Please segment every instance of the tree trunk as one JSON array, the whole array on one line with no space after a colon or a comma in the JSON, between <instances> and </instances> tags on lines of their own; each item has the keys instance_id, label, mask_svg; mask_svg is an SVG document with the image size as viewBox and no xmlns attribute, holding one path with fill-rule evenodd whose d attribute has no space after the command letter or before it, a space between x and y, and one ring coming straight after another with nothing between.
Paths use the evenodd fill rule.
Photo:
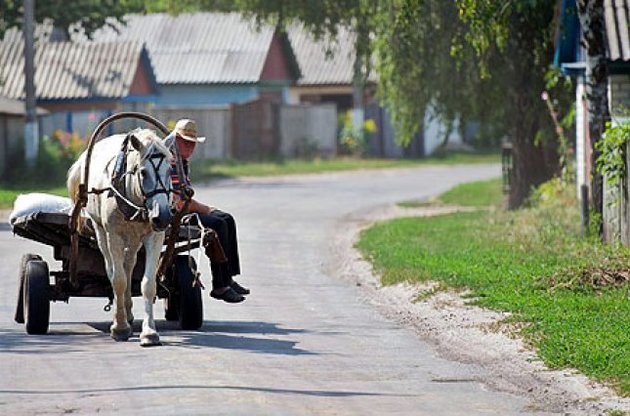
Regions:
<instances>
[{"instance_id":1,"label":"tree trunk","mask_svg":"<svg viewBox=\"0 0 630 416\"><path fill-rule=\"evenodd\" d=\"M528 86L524 84L516 94L516 103L515 108L519 108L522 112L514 117L514 121L512 129L512 173L508 203L508 209L515 209L521 207L528 197L532 189L550 179L557 171L557 154L543 143L535 144L535 138L540 126L537 122L545 115L535 116L541 111L536 111L536 104Z\"/></svg>"},{"instance_id":2,"label":"tree trunk","mask_svg":"<svg viewBox=\"0 0 630 416\"><path fill-rule=\"evenodd\" d=\"M353 65L353 129L355 133L359 133L363 127L364 117L364 96L367 79L370 68L369 55L370 46L369 33L369 28L366 15L361 14L357 19L355 30L356 39L355 40L355 59Z\"/></svg>"},{"instance_id":3,"label":"tree trunk","mask_svg":"<svg viewBox=\"0 0 630 416\"><path fill-rule=\"evenodd\" d=\"M532 68L532 62L536 62L536 49L539 38L530 34L534 29L529 21L516 13L512 16L510 24L512 33L508 39L507 51L519 51L519 59L509 59L506 63L505 74L509 83L508 92L511 98L511 107L512 173L508 203L508 209L515 209L521 207L528 197L532 189L553 177L558 171L558 155L555 150L555 142L536 141L536 137L544 122L548 119L544 102L539 97L544 88L544 74L539 72Z\"/></svg>"},{"instance_id":4,"label":"tree trunk","mask_svg":"<svg viewBox=\"0 0 630 416\"><path fill-rule=\"evenodd\" d=\"M595 145L601 138L610 119L608 99L608 68L606 56L604 11L603 0L576 0L582 33L582 44L586 50L586 91L589 113L589 132L592 150L591 163L591 206L594 211L601 215L603 211L603 178L596 168L596 161L600 154ZM600 223L600 235L602 230Z\"/></svg>"}]
</instances>

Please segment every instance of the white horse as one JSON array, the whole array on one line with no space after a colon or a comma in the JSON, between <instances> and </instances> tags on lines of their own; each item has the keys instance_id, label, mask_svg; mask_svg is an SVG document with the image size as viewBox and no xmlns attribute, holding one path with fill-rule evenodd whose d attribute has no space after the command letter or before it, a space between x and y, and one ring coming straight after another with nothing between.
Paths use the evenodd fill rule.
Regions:
<instances>
[{"instance_id":1,"label":"white horse","mask_svg":"<svg viewBox=\"0 0 630 416\"><path fill-rule=\"evenodd\" d=\"M156 330L153 313L153 302L156 295L156 270L164 239L164 231L171 220L170 193L171 189L170 168L171 153L153 131L137 129L128 135L111 136L96 143L91 156L88 183L88 200L84 211L91 220L94 227L99 248L104 257L106 270L114 292L114 310L113 323L110 328L111 336L117 341L126 341L132 333L132 316L131 278L138 252L143 244L146 252L146 261L141 286L144 303L144 315L140 340L142 346L159 345L159 336ZM69 170L67 183L69 194L77 204L79 186L84 169L86 156L85 151ZM125 210L119 208L119 203L126 205L127 215L122 214ZM116 168L126 158L125 169ZM124 147L124 159L119 155ZM129 219L129 210L134 218ZM111 180L114 176L120 180Z\"/></svg>"}]
</instances>

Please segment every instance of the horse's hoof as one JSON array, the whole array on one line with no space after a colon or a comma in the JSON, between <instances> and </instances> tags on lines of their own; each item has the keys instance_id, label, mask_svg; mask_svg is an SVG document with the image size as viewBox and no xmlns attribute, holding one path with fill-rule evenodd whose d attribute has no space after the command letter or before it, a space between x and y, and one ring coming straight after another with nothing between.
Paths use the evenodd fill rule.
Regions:
<instances>
[{"instance_id":1,"label":"horse's hoof","mask_svg":"<svg viewBox=\"0 0 630 416\"><path fill-rule=\"evenodd\" d=\"M132 334L132 330L129 326L129 328L123 329L116 329L112 328L111 331L111 336L115 341L119 342L128 340Z\"/></svg>"},{"instance_id":2,"label":"horse's hoof","mask_svg":"<svg viewBox=\"0 0 630 416\"><path fill-rule=\"evenodd\" d=\"M140 338L140 346L145 347L155 346L159 346L162 345L159 339L159 335L156 333L152 333L154 334L145 335L141 335Z\"/></svg>"}]
</instances>

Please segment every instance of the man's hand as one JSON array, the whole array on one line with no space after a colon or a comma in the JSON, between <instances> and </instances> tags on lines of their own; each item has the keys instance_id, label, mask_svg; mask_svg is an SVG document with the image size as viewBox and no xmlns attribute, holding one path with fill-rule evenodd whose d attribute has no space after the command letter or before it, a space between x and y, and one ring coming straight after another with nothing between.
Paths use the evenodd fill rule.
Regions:
<instances>
[{"instance_id":1,"label":"man's hand","mask_svg":"<svg viewBox=\"0 0 630 416\"><path fill-rule=\"evenodd\" d=\"M187 199L192 199L194 195L195 192L194 192L193 188L186 186L187 187L183 187L183 189L184 197Z\"/></svg>"}]
</instances>

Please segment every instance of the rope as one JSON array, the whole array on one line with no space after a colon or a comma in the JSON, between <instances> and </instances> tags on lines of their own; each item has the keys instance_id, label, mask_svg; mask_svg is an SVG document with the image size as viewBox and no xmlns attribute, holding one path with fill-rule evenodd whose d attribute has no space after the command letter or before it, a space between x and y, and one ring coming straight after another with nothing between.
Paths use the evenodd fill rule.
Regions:
<instances>
[{"instance_id":1,"label":"rope","mask_svg":"<svg viewBox=\"0 0 630 416\"><path fill-rule=\"evenodd\" d=\"M199 284L202 289L204 289L204 287L200 280L200 273L197 269L201 263L201 249L205 236L207 232L206 229L201 222L201 220L198 213L190 213L182 218L182 223L188 225L187 230L187 236L189 264L190 268L193 269L192 265L190 262L192 248L191 247L193 238L191 233L190 222L192 218L196 218L198 228L200 229L200 244L198 248L197 255L195 271L195 283Z\"/></svg>"}]
</instances>

